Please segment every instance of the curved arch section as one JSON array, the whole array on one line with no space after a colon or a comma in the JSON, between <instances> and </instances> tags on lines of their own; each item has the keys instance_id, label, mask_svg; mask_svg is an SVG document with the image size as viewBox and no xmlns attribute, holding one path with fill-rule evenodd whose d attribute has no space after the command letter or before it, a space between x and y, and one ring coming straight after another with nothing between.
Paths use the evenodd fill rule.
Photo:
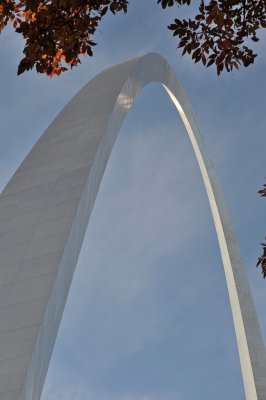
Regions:
<instances>
[{"instance_id":1,"label":"curved arch section","mask_svg":"<svg viewBox=\"0 0 266 400\"><path fill-rule=\"evenodd\" d=\"M21 165L1 195L0 202L10 204L10 214L3 226L11 232L15 217L33 229L12 232L11 247L20 245L13 273L10 279L7 294L0 305L9 312L11 305L12 313L18 313L19 306L14 305L25 299L25 293L31 293L31 298L27 299L21 315L28 322L21 327L21 321L16 318L14 336L12 344L16 362L20 359L19 343L28 339L29 345L18 372L15 368L11 369L11 381L0 376L4 383L3 400L38 400L40 396L76 263L103 174L119 130L126 115L140 90L149 83L154 81L162 83L176 107L185 125L199 165L209 199L222 257L231 305L246 395L246 400L266 400L266 359L264 346L248 283L221 190L189 102L169 64L159 55L152 53L110 68L98 75L83 88L67 105L48 128ZM47 282L47 287L41 298L36 286ZM10 254L6 254L6 261L1 261L3 269L10 263ZM6 343L0 334L0 354ZM4 371L8 369L8 363L4 360L0 365ZM19 287L21 298L15 296ZM34 310L34 316L29 317L30 310ZM28 273L31 277L24 283ZM1 215L0 211L0 232L1 228Z\"/></svg>"}]
</instances>

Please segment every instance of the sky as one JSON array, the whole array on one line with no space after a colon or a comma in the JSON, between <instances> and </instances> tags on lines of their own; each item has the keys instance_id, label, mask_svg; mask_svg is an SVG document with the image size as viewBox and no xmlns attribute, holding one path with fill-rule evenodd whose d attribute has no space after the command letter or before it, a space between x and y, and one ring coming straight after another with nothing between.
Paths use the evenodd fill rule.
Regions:
<instances>
[{"instance_id":1,"label":"sky","mask_svg":"<svg viewBox=\"0 0 266 400\"><path fill-rule=\"evenodd\" d=\"M84 242L60 327L41 400L243 400L244 394L234 331L222 264L211 214L201 176L189 140L176 110L161 86L155 82L146 87L137 98L120 131L104 175ZM163 12L154 0L137 0L130 2L128 15L106 16L95 37L98 44L92 58L85 58L81 66L57 78L50 79L32 72L16 77L17 64L22 56L23 41L8 28L0 37L1 96L0 101L0 191L4 187L43 131L74 94L99 72L122 61L153 51L162 54L173 67L191 102L223 189L252 291L263 335L266 341L266 319L265 314L266 284L255 264L261 250L260 243L266 235L265 201L256 193L265 182L265 128L266 116L265 109L266 81L265 35L261 34L255 66L217 77L214 69L195 64L178 50L176 41L165 27L187 10L173 7Z\"/></svg>"}]
</instances>

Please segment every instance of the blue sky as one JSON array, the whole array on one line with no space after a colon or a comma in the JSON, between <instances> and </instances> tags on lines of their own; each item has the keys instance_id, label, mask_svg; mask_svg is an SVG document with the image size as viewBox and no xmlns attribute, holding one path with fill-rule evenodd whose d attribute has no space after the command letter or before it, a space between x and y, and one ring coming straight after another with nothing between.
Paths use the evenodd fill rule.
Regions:
<instances>
[{"instance_id":1,"label":"blue sky","mask_svg":"<svg viewBox=\"0 0 266 400\"><path fill-rule=\"evenodd\" d=\"M238 357L223 270L213 224L204 188L192 149L180 120L166 94L158 84L151 84L139 95L120 132L102 182L69 296L41 400L207 400L242 400L244 396ZM97 45L93 59L86 58L80 67L58 78L50 79L31 73L16 77L17 63L21 57L22 41L11 31L4 32L0 38L1 73L0 190L4 187L22 160L47 126L65 104L88 80L107 67L130 58L152 51L159 52L170 62L190 99L223 188L254 297L263 334L266 340L265 283L254 266L260 251L259 245L266 233L265 202L256 193L265 181L265 96L266 91L264 46L265 34L259 45L260 53L254 66L218 77L212 69L206 69L181 55L166 26L183 10L175 7L163 12L155 1L134 0L126 16L107 16L96 37Z\"/></svg>"}]
</instances>

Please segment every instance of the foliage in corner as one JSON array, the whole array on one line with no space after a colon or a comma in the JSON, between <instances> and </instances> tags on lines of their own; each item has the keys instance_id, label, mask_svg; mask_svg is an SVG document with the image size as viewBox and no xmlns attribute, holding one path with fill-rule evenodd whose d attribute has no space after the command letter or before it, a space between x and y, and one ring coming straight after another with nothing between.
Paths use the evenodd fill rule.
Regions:
<instances>
[{"instance_id":1,"label":"foliage in corner","mask_svg":"<svg viewBox=\"0 0 266 400\"><path fill-rule=\"evenodd\" d=\"M261 243L263 250L263 252L262 255L258 258L257 265L256 264L257 268L260 264L261 265L263 278L265 279L266 277L266 243ZM265 239L266 241L266 236Z\"/></svg>"},{"instance_id":2,"label":"foliage in corner","mask_svg":"<svg viewBox=\"0 0 266 400\"><path fill-rule=\"evenodd\" d=\"M108 10L115 14L120 11L127 12L128 0L44 0L40 1L36 0L0 0L0 33L10 21L17 32L21 34L25 40L24 57L20 62L18 69L18 75L35 67L37 72L46 74L51 77L67 70L67 65L72 68L80 63L80 55L86 55L93 56L92 48L95 44L91 38L95 32L101 20Z\"/></svg>"},{"instance_id":3,"label":"foliage in corner","mask_svg":"<svg viewBox=\"0 0 266 400\"><path fill-rule=\"evenodd\" d=\"M201 61L204 66L208 67L215 64L218 75L224 70L231 71L238 68L242 65L246 67L253 63L257 55L250 46L254 42L260 41L257 35L259 29L266 28L266 2L263 0L212 0L207 3L203 0L200 2L198 14L194 18L181 20L176 19L168 28L173 31L173 35L179 37L179 42L178 47L183 48L183 54L187 53L191 55L195 63ZM182 2L176 0L177 4ZM184 1L181 3L188 3Z\"/></svg>"},{"instance_id":4,"label":"foliage in corner","mask_svg":"<svg viewBox=\"0 0 266 400\"><path fill-rule=\"evenodd\" d=\"M266 278L266 242L265 243L261 243L263 250L263 251L262 255L258 258L257 264L256 266L258 267L260 265L262 269L263 278ZM266 184L264 184L262 189L257 192L263 197L266 197ZM266 240L266 236L265 239Z\"/></svg>"}]
</instances>

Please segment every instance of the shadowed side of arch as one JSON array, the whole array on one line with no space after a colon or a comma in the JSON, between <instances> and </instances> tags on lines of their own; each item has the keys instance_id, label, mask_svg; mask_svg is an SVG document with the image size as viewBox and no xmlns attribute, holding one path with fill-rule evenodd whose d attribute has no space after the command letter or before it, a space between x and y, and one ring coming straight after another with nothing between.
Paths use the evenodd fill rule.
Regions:
<instances>
[{"instance_id":1,"label":"shadowed side of arch","mask_svg":"<svg viewBox=\"0 0 266 400\"><path fill-rule=\"evenodd\" d=\"M4 251L4 261L0 261L0 275L11 264L13 269L8 281L6 294L0 301L0 319L4 318L8 327L12 327L13 335L8 356L1 361L1 351L5 349L8 338L0 332L0 380L5 386L0 393L0 400L36 400L40 397L64 307L78 257L99 187L118 132L127 113L140 90L149 83L154 81L162 83L176 107L185 125L201 170L212 212L223 261L235 328L246 395L246 400L266 400L266 361L265 350L247 279L245 274L227 210L212 164L209 159L190 104L170 66L161 56L152 53L111 68L96 76L65 107L43 135L23 162L0 197L0 231L9 233L9 246ZM28 343L28 350L21 356L21 345L23 341ZM7 241L8 237L5 233L0 238L0 248ZM14 260L10 255L15 248L18 254ZM21 229L17 228L16 221L20 221ZM35 285L40 285L39 292ZM18 361L22 367L17 368Z\"/></svg>"}]
</instances>

